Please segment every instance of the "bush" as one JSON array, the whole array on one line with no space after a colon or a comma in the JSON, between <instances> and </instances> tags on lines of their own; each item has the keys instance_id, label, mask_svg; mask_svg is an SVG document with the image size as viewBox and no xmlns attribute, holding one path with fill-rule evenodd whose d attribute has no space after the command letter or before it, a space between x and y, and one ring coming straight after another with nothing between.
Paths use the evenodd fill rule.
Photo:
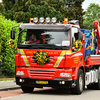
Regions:
<instances>
[{"instance_id":1,"label":"bush","mask_svg":"<svg viewBox=\"0 0 100 100\"><path fill-rule=\"evenodd\" d=\"M8 42L11 38L10 35L12 27L20 25L18 24L20 23L16 23L15 21L8 20L3 17L1 13L0 16L0 61L2 61L3 65L2 63L1 69L5 71L2 71L2 74L6 76L14 76L15 69L14 71L15 67L15 63L14 65L15 61L15 56L17 44L17 39L18 35L17 33L16 35L16 39L14 41L15 44L13 50L10 46L9 48ZM13 29L16 31L14 32L18 33L19 30L18 27Z\"/></svg>"}]
</instances>

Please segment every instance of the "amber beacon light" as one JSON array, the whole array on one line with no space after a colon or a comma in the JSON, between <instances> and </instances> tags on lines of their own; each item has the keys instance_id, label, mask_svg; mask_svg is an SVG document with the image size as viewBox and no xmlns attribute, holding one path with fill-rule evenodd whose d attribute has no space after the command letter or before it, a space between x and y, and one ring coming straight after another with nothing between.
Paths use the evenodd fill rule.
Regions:
<instances>
[{"instance_id":1,"label":"amber beacon light","mask_svg":"<svg viewBox=\"0 0 100 100\"><path fill-rule=\"evenodd\" d=\"M68 18L64 18L64 24L68 24Z\"/></svg>"}]
</instances>

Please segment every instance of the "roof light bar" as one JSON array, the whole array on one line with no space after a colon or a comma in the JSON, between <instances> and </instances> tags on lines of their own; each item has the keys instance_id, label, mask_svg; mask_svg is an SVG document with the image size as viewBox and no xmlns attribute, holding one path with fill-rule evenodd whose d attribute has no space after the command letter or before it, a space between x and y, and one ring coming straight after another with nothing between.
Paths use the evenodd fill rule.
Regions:
<instances>
[{"instance_id":1,"label":"roof light bar","mask_svg":"<svg viewBox=\"0 0 100 100\"><path fill-rule=\"evenodd\" d=\"M57 20L57 18L56 17L53 17L51 20L50 17L48 17L46 19L44 19L44 17L41 17L38 19L38 17L35 17L35 18L30 18L30 23L35 23L36 24L38 23L38 24L41 23L42 25L43 23L52 24L52 23L55 24ZM44 21L45 20L45 21Z\"/></svg>"},{"instance_id":2,"label":"roof light bar","mask_svg":"<svg viewBox=\"0 0 100 100\"><path fill-rule=\"evenodd\" d=\"M56 23L57 19L56 17L53 17L51 21L52 23Z\"/></svg>"},{"instance_id":3,"label":"roof light bar","mask_svg":"<svg viewBox=\"0 0 100 100\"><path fill-rule=\"evenodd\" d=\"M40 23L44 23L44 17L40 17L39 21Z\"/></svg>"},{"instance_id":4,"label":"roof light bar","mask_svg":"<svg viewBox=\"0 0 100 100\"><path fill-rule=\"evenodd\" d=\"M38 17L35 17L33 20L34 23L38 23Z\"/></svg>"},{"instance_id":5,"label":"roof light bar","mask_svg":"<svg viewBox=\"0 0 100 100\"><path fill-rule=\"evenodd\" d=\"M48 17L45 19L46 23L49 23L50 21L50 17Z\"/></svg>"}]
</instances>

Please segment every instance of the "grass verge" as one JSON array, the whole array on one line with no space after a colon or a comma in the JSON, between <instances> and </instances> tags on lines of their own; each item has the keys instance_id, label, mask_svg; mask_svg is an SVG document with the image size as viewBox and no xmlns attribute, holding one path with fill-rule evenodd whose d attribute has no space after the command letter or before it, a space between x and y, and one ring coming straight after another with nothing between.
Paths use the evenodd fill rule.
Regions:
<instances>
[{"instance_id":1,"label":"grass verge","mask_svg":"<svg viewBox=\"0 0 100 100\"><path fill-rule=\"evenodd\" d=\"M15 80L15 78L0 78L0 81L10 81Z\"/></svg>"}]
</instances>

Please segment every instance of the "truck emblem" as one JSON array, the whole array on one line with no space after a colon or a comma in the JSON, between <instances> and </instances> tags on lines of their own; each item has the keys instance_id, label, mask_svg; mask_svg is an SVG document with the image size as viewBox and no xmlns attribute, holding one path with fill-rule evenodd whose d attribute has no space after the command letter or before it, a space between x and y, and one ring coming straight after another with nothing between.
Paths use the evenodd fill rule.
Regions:
<instances>
[{"instance_id":1,"label":"truck emblem","mask_svg":"<svg viewBox=\"0 0 100 100\"><path fill-rule=\"evenodd\" d=\"M34 53L33 54L33 58L35 62L41 66L41 65L49 63L50 59L51 60L49 55L48 57L48 53L45 51L38 51Z\"/></svg>"}]
</instances>

